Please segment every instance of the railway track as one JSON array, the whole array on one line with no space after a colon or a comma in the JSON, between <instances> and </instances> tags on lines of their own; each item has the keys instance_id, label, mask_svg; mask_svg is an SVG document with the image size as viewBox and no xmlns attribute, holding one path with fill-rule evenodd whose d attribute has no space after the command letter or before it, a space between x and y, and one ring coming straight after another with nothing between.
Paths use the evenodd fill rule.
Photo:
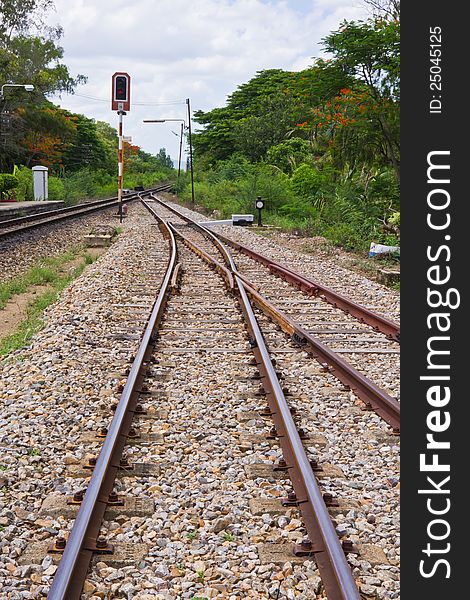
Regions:
<instances>
[{"instance_id":1,"label":"railway track","mask_svg":"<svg viewBox=\"0 0 470 600\"><path fill-rule=\"evenodd\" d=\"M118 197L108 199L92 201L77 205L38 213L31 214L21 217L0 221L0 241L27 232L31 231L45 225L52 225L69 219L86 215L118 206ZM130 202L140 198L140 192L127 195L123 200L125 202ZM161 185L149 191L165 191L171 188L171 185Z\"/></svg>"},{"instance_id":2,"label":"railway track","mask_svg":"<svg viewBox=\"0 0 470 600\"><path fill-rule=\"evenodd\" d=\"M368 377L369 371L389 372L389 388L396 393L399 374L398 352L399 328L396 324L320 285L312 282L259 254L231 241L230 245L237 250L236 263L231 264L222 244L226 244L228 238L213 234L177 209L152 195L168 215L176 216L181 231L192 239L208 260L216 252L219 261L233 272L239 273L246 285L250 297L261 310L272 319L301 347L307 350L325 369L329 369L345 386L349 386L368 407L372 408L398 432L400 425L400 407L398 401L389 392L374 384ZM298 293L298 286L307 295L302 298ZM247 253L251 257L240 263ZM260 262L269 268L258 268ZM280 280L279 273L288 280Z\"/></svg>"},{"instance_id":3,"label":"railway track","mask_svg":"<svg viewBox=\"0 0 470 600\"><path fill-rule=\"evenodd\" d=\"M185 225L171 225L156 213L171 250L167 270L138 349L120 392L120 402L111 412L108 405L103 416L108 429L88 435L88 446L96 449L88 468L76 474L76 493L63 508L69 519L76 519L68 539L57 539L50 551L61 559L48 598L79 598L85 581L93 587L107 586L108 565L120 552L123 521L144 522L143 531L127 533L126 564L136 562L135 579L148 581L154 591L166 588L164 563L172 563L172 581L178 582L187 567L188 553L202 554L205 561L183 588L176 582L171 591L178 598L204 597L204 577L214 581L210 597L250 597L251 589L263 597L276 597L271 575L282 575L284 589L304 589L303 599L312 597L312 566L305 569L302 563L319 566L324 591L316 589L317 598L360 598L350 567L367 559L361 546L342 532L340 541L332 516L339 519L359 505L360 493L344 485L341 464L345 457L334 448L338 437L349 436L354 446L358 424L370 418L370 413L358 411L350 392L339 384L332 370L323 366L313 366L308 349L290 331L288 339L264 301L255 303L257 289L238 273L232 257L219 245L219 255L207 238ZM339 406L348 413L344 430L326 432L318 423L333 418ZM282 563L292 561L292 573L279 570L262 575L262 564L278 563L272 549L282 553ZM230 558L246 552L245 579L230 570ZM252 519L256 531L264 531L256 543L244 532L243 521ZM140 335L138 323L132 331L122 330L122 343ZM142 318L146 309L137 301L128 306ZM160 214L168 209L147 202L147 210ZM374 417L371 427L384 436L379 417ZM143 283L141 291L147 305L152 292ZM156 528L147 534L148 523L155 514ZM178 504L177 519L164 523ZM283 545L279 543L278 522L283 525ZM221 533L227 555L220 555ZM254 557L261 557L261 567L255 566ZM196 477L196 489L187 483Z\"/></svg>"}]
</instances>

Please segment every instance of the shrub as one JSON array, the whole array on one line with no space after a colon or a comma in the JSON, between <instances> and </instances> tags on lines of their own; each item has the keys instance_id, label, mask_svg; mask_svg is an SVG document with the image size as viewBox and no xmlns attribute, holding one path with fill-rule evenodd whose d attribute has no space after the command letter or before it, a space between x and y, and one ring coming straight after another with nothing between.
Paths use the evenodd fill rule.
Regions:
<instances>
[{"instance_id":1,"label":"shrub","mask_svg":"<svg viewBox=\"0 0 470 600\"><path fill-rule=\"evenodd\" d=\"M15 188L16 188L19 182L18 178L16 176L9 174L4 174L0 173L0 199L2 199L6 193Z\"/></svg>"},{"instance_id":2,"label":"shrub","mask_svg":"<svg viewBox=\"0 0 470 600\"><path fill-rule=\"evenodd\" d=\"M321 171L307 164L301 164L294 172L291 181L293 191L299 196L306 198L314 196L320 191L331 186L333 173L330 169Z\"/></svg>"},{"instance_id":3,"label":"shrub","mask_svg":"<svg viewBox=\"0 0 470 600\"><path fill-rule=\"evenodd\" d=\"M20 166L16 172L16 176L18 180L18 184L16 188L16 196L18 200L23 201L29 201L33 200L33 186L32 173L31 169L25 166Z\"/></svg>"},{"instance_id":4,"label":"shrub","mask_svg":"<svg viewBox=\"0 0 470 600\"><path fill-rule=\"evenodd\" d=\"M56 177L49 177L48 182L48 200L58 200L63 201L65 194L65 188L64 184L62 180Z\"/></svg>"},{"instance_id":5,"label":"shrub","mask_svg":"<svg viewBox=\"0 0 470 600\"><path fill-rule=\"evenodd\" d=\"M306 161L311 154L311 144L306 140L299 138L291 138L277 145L271 147L267 152L267 159L268 163L275 165L285 173L292 173L302 162Z\"/></svg>"}]
</instances>

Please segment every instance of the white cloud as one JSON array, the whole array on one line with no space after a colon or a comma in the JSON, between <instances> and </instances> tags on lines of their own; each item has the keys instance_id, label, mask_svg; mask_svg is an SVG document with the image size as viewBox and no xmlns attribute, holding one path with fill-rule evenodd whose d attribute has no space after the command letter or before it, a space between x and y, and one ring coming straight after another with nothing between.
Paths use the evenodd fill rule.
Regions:
<instances>
[{"instance_id":1,"label":"white cloud","mask_svg":"<svg viewBox=\"0 0 470 600\"><path fill-rule=\"evenodd\" d=\"M125 135L132 135L133 141L147 151L155 152L164 145L174 158L178 153L178 140L171 132L178 124L148 125L142 123L143 118L186 118L185 98L190 97L192 108L206 110L224 104L226 98L238 85L247 81L259 70L270 68L297 70L307 67L322 51L319 42L344 19L363 19L368 16L361 0L352 4L347 0L192 0L74 0L55 0L57 11L51 15L51 21L60 23L65 31L61 43L65 51L64 60L74 74L81 73L88 76L88 83L78 88L76 93L103 99L110 98L111 74L116 71L127 71L132 77L132 107L124 121ZM117 125L117 116L111 112L110 103L65 94L58 102L65 108ZM181 103L158 106L140 106L136 103L163 103L180 99Z\"/></svg>"}]
</instances>

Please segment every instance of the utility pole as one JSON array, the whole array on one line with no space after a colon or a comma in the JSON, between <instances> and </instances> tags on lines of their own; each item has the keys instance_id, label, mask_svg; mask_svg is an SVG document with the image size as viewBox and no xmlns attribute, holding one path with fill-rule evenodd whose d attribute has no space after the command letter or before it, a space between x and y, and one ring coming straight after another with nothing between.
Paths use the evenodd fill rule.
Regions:
<instances>
[{"instance_id":1,"label":"utility pole","mask_svg":"<svg viewBox=\"0 0 470 600\"><path fill-rule=\"evenodd\" d=\"M178 171L177 182L179 183L180 178L181 164L182 152L183 132L184 125L181 122L180 141L179 154Z\"/></svg>"},{"instance_id":2,"label":"utility pole","mask_svg":"<svg viewBox=\"0 0 470 600\"><path fill-rule=\"evenodd\" d=\"M187 97L186 101L188 109L189 133L189 152L190 156L191 176L192 203L192 207L194 208L195 204L194 180L193 160L192 145L192 139L191 118L190 99Z\"/></svg>"},{"instance_id":3,"label":"utility pole","mask_svg":"<svg viewBox=\"0 0 470 600\"><path fill-rule=\"evenodd\" d=\"M180 142L179 151L178 172L177 183L179 183L181 168L182 149L183 137L184 129L186 128L186 124L184 119L176 118L167 118L163 119L144 119L143 122L146 123L161 123L177 121L181 123ZM176 132L172 131L173 134L177 136Z\"/></svg>"}]
</instances>

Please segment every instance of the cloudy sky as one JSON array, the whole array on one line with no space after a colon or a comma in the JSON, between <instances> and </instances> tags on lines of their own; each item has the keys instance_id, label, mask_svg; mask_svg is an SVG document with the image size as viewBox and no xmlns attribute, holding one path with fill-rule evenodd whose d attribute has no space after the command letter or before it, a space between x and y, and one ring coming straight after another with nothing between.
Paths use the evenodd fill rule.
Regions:
<instances>
[{"instance_id":1,"label":"cloudy sky","mask_svg":"<svg viewBox=\"0 0 470 600\"><path fill-rule=\"evenodd\" d=\"M259 70L273 68L300 70L311 64L313 57L322 55L320 39L339 26L340 21L367 18L368 12L363 0L72 0L55 0L56 11L50 15L50 21L64 26L64 36L61 42L65 52L64 60L73 75L82 74L88 77L88 84L77 87L76 94L52 99L65 108L117 126L117 116L110 108L111 76L116 71L128 72L131 77L131 110L124 119L124 135L131 135L133 143L154 154L164 146L174 159L178 157L178 139L172 132L179 132L179 123L143 124L143 118L186 118L185 98L190 98L192 110L205 110L224 105L227 96L240 84L249 80Z\"/></svg>"}]
</instances>

